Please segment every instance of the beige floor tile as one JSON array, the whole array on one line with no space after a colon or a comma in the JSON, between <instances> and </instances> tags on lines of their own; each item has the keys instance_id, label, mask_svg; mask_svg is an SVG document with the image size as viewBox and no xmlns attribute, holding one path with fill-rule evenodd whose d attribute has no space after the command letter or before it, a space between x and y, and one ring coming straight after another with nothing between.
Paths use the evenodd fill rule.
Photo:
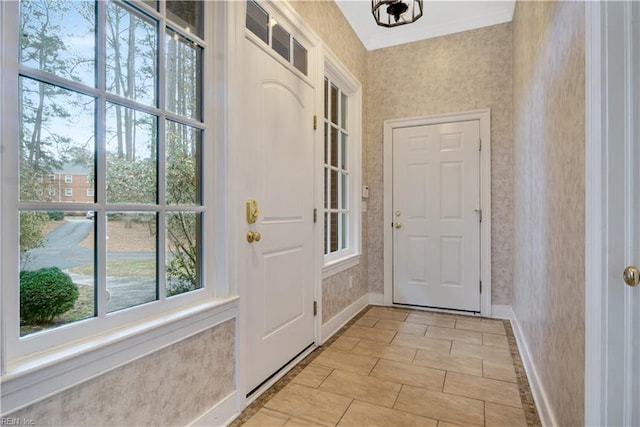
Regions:
<instances>
[{"instance_id":1,"label":"beige floor tile","mask_svg":"<svg viewBox=\"0 0 640 427\"><path fill-rule=\"evenodd\" d=\"M482 401L421 388L409 386L403 386L394 408L400 410L431 418L453 423L457 423L466 426L484 426L484 404Z\"/></svg>"},{"instance_id":2,"label":"beige floor tile","mask_svg":"<svg viewBox=\"0 0 640 427\"><path fill-rule=\"evenodd\" d=\"M471 318L469 319L460 319L456 320L456 329L470 330L473 331L491 333L495 334L506 335L506 332L503 325L502 321L497 320L483 319L475 319Z\"/></svg>"},{"instance_id":3,"label":"beige floor tile","mask_svg":"<svg viewBox=\"0 0 640 427\"><path fill-rule=\"evenodd\" d=\"M391 344L402 346L446 353L450 353L451 341L442 339L423 337L399 333L397 333Z\"/></svg>"},{"instance_id":4,"label":"beige floor tile","mask_svg":"<svg viewBox=\"0 0 640 427\"><path fill-rule=\"evenodd\" d=\"M333 369L327 367L311 364L310 364L291 381L294 383L305 385L309 387L317 388L329 375Z\"/></svg>"},{"instance_id":5,"label":"beige floor tile","mask_svg":"<svg viewBox=\"0 0 640 427\"><path fill-rule=\"evenodd\" d=\"M487 346L458 342L453 342L451 354L455 355L475 358L508 364L513 363L510 351L509 350L496 347Z\"/></svg>"},{"instance_id":6,"label":"beige floor tile","mask_svg":"<svg viewBox=\"0 0 640 427\"><path fill-rule=\"evenodd\" d=\"M487 333L483 333L483 345L491 346L508 349L509 345L506 335L500 335Z\"/></svg>"},{"instance_id":7,"label":"beige floor tile","mask_svg":"<svg viewBox=\"0 0 640 427\"><path fill-rule=\"evenodd\" d=\"M438 423L438 427L465 427L459 424L456 424L444 421L439 421Z\"/></svg>"},{"instance_id":8,"label":"beige floor tile","mask_svg":"<svg viewBox=\"0 0 640 427\"><path fill-rule=\"evenodd\" d=\"M359 338L342 336L335 341L335 342L331 344L330 348L336 350L350 351L357 345L360 340Z\"/></svg>"},{"instance_id":9,"label":"beige floor tile","mask_svg":"<svg viewBox=\"0 0 640 427\"><path fill-rule=\"evenodd\" d=\"M391 330L403 333L414 335L418 335L422 336L426 333L427 326L414 323L403 322L384 319L382 319L375 324L374 328Z\"/></svg>"},{"instance_id":10,"label":"beige floor tile","mask_svg":"<svg viewBox=\"0 0 640 427\"><path fill-rule=\"evenodd\" d=\"M386 407L392 407L401 389L401 385L397 383L368 376L360 375L345 371L338 370L334 370L330 376L320 385L320 390L336 394Z\"/></svg>"},{"instance_id":11,"label":"beige floor tile","mask_svg":"<svg viewBox=\"0 0 640 427\"><path fill-rule=\"evenodd\" d=\"M411 363L416 353L416 349L402 346L361 339L352 351L354 353L380 358L401 362Z\"/></svg>"},{"instance_id":12,"label":"beige floor tile","mask_svg":"<svg viewBox=\"0 0 640 427\"><path fill-rule=\"evenodd\" d=\"M366 314L366 316L378 317L378 318L391 320L404 321L407 317L408 313L395 309L383 307L372 307Z\"/></svg>"},{"instance_id":13,"label":"beige floor tile","mask_svg":"<svg viewBox=\"0 0 640 427\"><path fill-rule=\"evenodd\" d=\"M396 333L395 331L381 329L369 328L355 325L345 331L344 336L359 338L388 343L393 339Z\"/></svg>"},{"instance_id":14,"label":"beige floor tile","mask_svg":"<svg viewBox=\"0 0 640 427\"><path fill-rule=\"evenodd\" d=\"M483 360L483 377L488 378L516 383L517 382L517 378L513 364L509 364L499 363L487 360Z\"/></svg>"},{"instance_id":15,"label":"beige floor tile","mask_svg":"<svg viewBox=\"0 0 640 427\"><path fill-rule=\"evenodd\" d=\"M521 402L517 384L485 378L456 373L452 372L448 372L445 379L444 392L466 397L479 399L516 407L521 407Z\"/></svg>"},{"instance_id":16,"label":"beige floor tile","mask_svg":"<svg viewBox=\"0 0 640 427\"><path fill-rule=\"evenodd\" d=\"M368 375L378 359L374 357L345 352L329 348L319 355L312 363L313 365L317 365L344 370L365 375Z\"/></svg>"},{"instance_id":17,"label":"beige floor tile","mask_svg":"<svg viewBox=\"0 0 640 427\"><path fill-rule=\"evenodd\" d=\"M309 421L298 418L290 418L284 425L283 427L321 427L321 424L314 423Z\"/></svg>"},{"instance_id":18,"label":"beige floor tile","mask_svg":"<svg viewBox=\"0 0 640 427\"><path fill-rule=\"evenodd\" d=\"M454 328L455 326L456 320L452 318L440 316L436 316L432 314L418 314L412 313L407 316L406 322L407 322L425 325L431 325L445 327Z\"/></svg>"},{"instance_id":19,"label":"beige floor tile","mask_svg":"<svg viewBox=\"0 0 640 427\"><path fill-rule=\"evenodd\" d=\"M384 360L380 360L376 365L370 375L370 376L392 381L413 386L442 391L445 375L445 371L424 367L402 363Z\"/></svg>"},{"instance_id":20,"label":"beige floor tile","mask_svg":"<svg viewBox=\"0 0 640 427\"><path fill-rule=\"evenodd\" d=\"M438 421L405 412L373 405L365 402L354 401L338 425L340 427L388 427L392 426L397 427L436 427Z\"/></svg>"},{"instance_id":21,"label":"beige floor tile","mask_svg":"<svg viewBox=\"0 0 640 427\"><path fill-rule=\"evenodd\" d=\"M262 408L251 417L248 421L243 424L243 427L280 427L284 426L290 416L278 412L263 408Z\"/></svg>"},{"instance_id":22,"label":"beige floor tile","mask_svg":"<svg viewBox=\"0 0 640 427\"><path fill-rule=\"evenodd\" d=\"M352 399L347 397L321 391L297 384L289 384L265 404L266 408L292 415L294 417L299 418L323 425L331 426L337 423L351 403Z\"/></svg>"},{"instance_id":23,"label":"beige floor tile","mask_svg":"<svg viewBox=\"0 0 640 427\"><path fill-rule=\"evenodd\" d=\"M418 350L413 362L413 364L441 370L452 371L471 375L482 376L482 361L481 359L458 356L430 351Z\"/></svg>"},{"instance_id":24,"label":"beige floor tile","mask_svg":"<svg viewBox=\"0 0 640 427\"><path fill-rule=\"evenodd\" d=\"M466 342L474 344L482 344L482 333L478 332L449 328L445 328L436 326L429 326L425 335L427 337L445 339L447 339L455 341Z\"/></svg>"},{"instance_id":25,"label":"beige floor tile","mask_svg":"<svg viewBox=\"0 0 640 427\"><path fill-rule=\"evenodd\" d=\"M486 427L526 427L527 424L524 412L522 408L514 408L489 402L485 402L485 422Z\"/></svg>"},{"instance_id":26,"label":"beige floor tile","mask_svg":"<svg viewBox=\"0 0 640 427\"><path fill-rule=\"evenodd\" d=\"M365 315L355 322L355 325L366 327L373 327L380 319L381 318Z\"/></svg>"}]
</instances>

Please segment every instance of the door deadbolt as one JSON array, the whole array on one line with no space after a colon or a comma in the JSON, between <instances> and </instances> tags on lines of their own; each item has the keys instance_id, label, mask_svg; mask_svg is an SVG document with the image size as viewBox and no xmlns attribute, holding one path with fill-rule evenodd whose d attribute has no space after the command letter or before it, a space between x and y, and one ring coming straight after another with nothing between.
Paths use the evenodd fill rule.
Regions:
<instances>
[{"instance_id":1,"label":"door deadbolt","mask_svg":"<svg viewBox=\"0 0 640 427\"><path fill-rule=\"evenodd\" d=\"M637 267L632 266L628 266L623 273L623 279L627 285L633 287L637 286L640 282L640 272Z\"/></svg>"}]
</instances>

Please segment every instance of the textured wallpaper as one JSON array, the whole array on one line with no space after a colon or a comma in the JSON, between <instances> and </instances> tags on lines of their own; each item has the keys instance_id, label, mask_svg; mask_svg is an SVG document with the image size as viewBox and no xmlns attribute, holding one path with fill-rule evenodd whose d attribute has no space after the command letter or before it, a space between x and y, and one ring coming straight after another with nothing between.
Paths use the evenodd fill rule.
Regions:
<instances>
[{"instance_id":1,"label":"textured wallpaper","mask_svg":"<svg viewBox=\"0 0 640 427\"><path fill-rule=\"evenodd\" d=\"M366 62L367 52L357 36L350 26L333 0L316 1L310 0L290 1L290 3L303 19L315 32L361 83L363 87L363 137L362 144L363 174L367 167L366 140L366 114L365 107L367 95L366 86ZM369 292L367 268L368 235L367 230L366 212L362 221L362 250L363 254L360 265L324 280L322 284L322 319L325 324L355 301ZM349 289L349 280L350 276L353 286Z\"/></svg>"},{"instance_id":2,"label":"textured wallpaper","mask_svg":"<svg viewBox=\"0 0 640 427\"><path fill-rule=\"evenodd\" d=\"M125 426L163 426L186 425L191 422L235 390L235 320L229 320L215 327L95 378L9 415L21 419L32 419L37 426L55 425Z\"/></svg>"},{"instance_id":3,"label":"textured wallpaper","mask_svg":"<svg viewBox=\"0 0 640 427\"><path fill-rule=\"evenodd\" d=\"M513 214L512 115L512 26L508 23L480 29L373 51L368 55L368 67L366 121L368 139L365 146L367 168L364 182L370 186L370 195L368 216L369 272L370 291L383 293L383 121L392 119L457 112L487 108L491 108L492 226L492 304L510 304L513 276L512 270Z\"/></svg>"},{"instance_id":4,"label":"textured wallpaper","mask_svg":"<svg viewBox=\"0 0 640 427\"><path fill-rule=\"evenodd\" d=\"M513 25L514 39L514 175L515 198L514 222L515 226L514 285L513 308L527 341L543 387L547 394L558 425L584 425L584 326L585 218L585 65L584 2L517 2Z\"/></svg>"}]
</instances>

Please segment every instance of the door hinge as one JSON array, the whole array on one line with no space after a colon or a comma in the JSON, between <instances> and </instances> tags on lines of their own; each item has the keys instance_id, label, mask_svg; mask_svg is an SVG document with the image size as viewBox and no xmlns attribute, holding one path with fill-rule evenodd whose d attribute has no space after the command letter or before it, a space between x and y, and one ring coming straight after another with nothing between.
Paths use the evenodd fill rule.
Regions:
<instances>
[{"instance_id":1,"label":"door hinge","mask_svg":"<svg viewBox=\"0 0 640 427\"><path fill-rule=\"evenodd\" d=\"M483 150L482 149L482 141L480 138L479 143L479 151Z\"/></svg>"},{"instance_id":2,"label":"door hinge","mask_svg":"<svg viewBox=\"0 0 640 427\"><path fill-rule=\"evenodd\" d=\"M314 208L313 211L313 223L316 223L317 221L317 208Z\"/></svg>"},{"instance_id":3,"label":"door hinge","mask_svg":"<svg viewBox=\"0 0 640 427\"><path fill-rule=\"evenodd\" d=\"M313 304L313 315L316 316L317 314L317 301L314 301Z\"/></svg>"},{"instance_id":4,"label":"door hinge","mask_svg":"<svg viewBox=\"0 0 640 427\"><path fill-rule=\"evenodd\" d=\"M317 115L314 115L313 118L313 130L316 130L317 128Z\"/></svg>"},{"instance_id":5,"label":"door hinge","mask_svg":"<svg viewBox=\"0 0 640 427\"><path fill-rule=\"evenodd\" d=\"M480 288L480 293L482 293L482 281L478 282L480 283L479 290Z\"/></svg>"}]
</instances>

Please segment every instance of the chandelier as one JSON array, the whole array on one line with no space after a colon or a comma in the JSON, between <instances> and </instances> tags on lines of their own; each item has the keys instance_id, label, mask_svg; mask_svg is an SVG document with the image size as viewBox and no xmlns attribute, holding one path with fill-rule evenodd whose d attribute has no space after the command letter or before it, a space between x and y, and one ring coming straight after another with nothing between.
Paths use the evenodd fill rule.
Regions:
<instances>
[{"instance_id":1,"label":"chandelier","mask_svg":"<svg viewBox=\"0 0 640 427\"><path fill-rule=\"evenodd\" d=\"M393 27L408 24L416 21L423 15L423 0L372 0L372 13L378 25L385 27Z\"/></svg>"}]
</instances>

